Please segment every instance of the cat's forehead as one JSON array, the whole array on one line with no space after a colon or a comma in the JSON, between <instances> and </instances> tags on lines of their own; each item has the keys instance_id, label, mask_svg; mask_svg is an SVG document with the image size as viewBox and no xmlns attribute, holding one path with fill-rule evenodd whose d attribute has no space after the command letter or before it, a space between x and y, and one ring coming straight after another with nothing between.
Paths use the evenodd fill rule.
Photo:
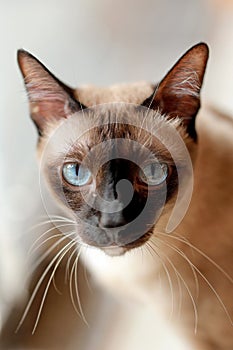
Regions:
<instances>
[{"instance_id":1,"label":"cat's forehead","mask_svg":"<svg viewBox=\"0 0 233 350\"><path fill-rule=\"evenodd\" d=\"M80 102L89 107L95 105L104 104L102 103L120 102L138 104L140 105L148 96L151 96L154 91L154 85L147 82L136 82L138 83L125 84L121 84L113 85L109 87L98 87L90 85L83 86L75 90L75 96Z\"/></svg>"},{"instance_id":2,"label":"cat's forehead","mask_svg":"<svg viewBox=\"0 0 233 350\"><path fill-rule=\"evenodd\" d=\"M170 150L178 154L182 148L179 144L183 142L180 136L183 131L178 120L175 119L169 120L165 115L161 115L159 111L154 111L137 105L121 103L113 103L99 105L74 114L68 118L61 121L55 121L49 124L47 130L47 134L39 148L46 149L46 153L53 158L69 157L79 151L83 154L87 153L92 147L98 144L105 145L104 150L112 149L112 144L117 145L118 149L131 152L134 150L139 150L147 147L156 152L157 148L159 153L165 153ZM127 146L126 140L132 140L135 141ZM113 141L110 146L111 139Z\"/></svg>"}]
</instances>

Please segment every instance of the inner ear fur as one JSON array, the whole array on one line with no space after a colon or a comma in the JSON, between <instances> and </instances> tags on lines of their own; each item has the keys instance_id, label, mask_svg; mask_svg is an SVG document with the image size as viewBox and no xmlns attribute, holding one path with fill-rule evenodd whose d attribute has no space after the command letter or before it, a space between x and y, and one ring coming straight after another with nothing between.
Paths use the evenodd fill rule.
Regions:
<instances>
[{"instance_id":1,"label":"inner ear fur","mask_svg":"<svg viewBox=\"0 0 233 350\"><path fill-rule=\"evenodd\" d=\"M156 87L154 93L144 101L142 105L152 109L158 110L159 109L161 113L165 114L170 118L179 117L182 121L182 122L188 133L195 141L197 137L195 127L195 118L200 107L200 93L202 85L209 54L208 46L204 43L199 43L188 50L176 63Z\"/></svg>"},{"instance_id":2,"label":"inner ear fur","mask_svg":"<svg viewBox=\"0 0 233 350\"><path fill-rule=\"evenodd\" d=\"M20 49L17 56L19 66L24 79L25 85L28 95L31 117L35 124L40 135L42 135L47 122L53 119L59 120L58 119L64 118L86 107L82 105L75 98L73 89L63 83L57 78L36 58L28 52L22 49Z\"/></svg>"}]
</instances>

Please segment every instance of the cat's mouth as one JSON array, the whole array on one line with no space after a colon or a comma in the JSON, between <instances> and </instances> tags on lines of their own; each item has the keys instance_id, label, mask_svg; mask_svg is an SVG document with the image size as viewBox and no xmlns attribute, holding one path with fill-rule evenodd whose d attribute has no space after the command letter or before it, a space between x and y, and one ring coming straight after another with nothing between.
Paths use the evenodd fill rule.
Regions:
<instances>
[{"instance_id":1,"label":"cat's mouth","mask_svg":"<svg viewBox=\"0 0 233 350\"><path fill-rule=\"evenodd\" d=\"M100 248L103 251L108 255L113 257L116 256L120 256L126 253L127 251L128 250L124 247L120 247L116 245L112 245L112 246Z\"/></svg>"},{"instance_id":2,"label":"cat's mouth","mask_svg":"<svg viewBox=\"0 0 233 350\"><path fill-rule=\"evenodd\" d=\"M105 228L95 227L88 225L83 228L80 228L77 233L81 239L83 243L91 247L97 248L103 251L110 256L119 256L131 250L139 247L146 243L150 238L152 236L155 224L150 225L141 222L137 224L127 224L123 226L119 227Z\"/></svg>"},{"instance_id":3,"label":"cat's mouth","mask_svg":"<svg viewBox=\"0 0 233 350\"><path fill-rule=\"evenodd\" d=\"M119 256L125 254L126 252L139 247L146 243L149 239L151 236L153 231L151 229L141 236L141 237L134 241L121 246L122 245L117 244L113 244L109 246L102 247L98 247L103 251L108 255L111 256Z\"/></svg>"}]
</instances>

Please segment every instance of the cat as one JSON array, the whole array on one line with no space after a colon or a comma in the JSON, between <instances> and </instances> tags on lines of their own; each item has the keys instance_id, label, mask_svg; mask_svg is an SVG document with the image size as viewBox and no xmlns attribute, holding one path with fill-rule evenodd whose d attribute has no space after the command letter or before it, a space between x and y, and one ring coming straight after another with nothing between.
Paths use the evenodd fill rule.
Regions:
<instances>
[{"instance_id":1,"label":"cat","mask_svg":"<svg viewBox=\"0 0 233 350\"><path fill-rule=\"evenodd\" d=\"M75 230L67 234L71 237L70 246L63 248L60 258L68 252L68 248L79 245L88 268L101 285L124 298L134 299L149 305L154 313L163 312L169 318L171 310L176 329L189 341L188 349L224 349L229 350L233 348L232 318L232 279L229 275L232 264L232 220L231 216L233 185L228 181L224 182L224 176L229 180L233 174L233 165L231 153L232 121L209 107L203 109L199 119L204 118L211 124L217 118L221 121L219 127L227 130L223 141L215 130L210 137L204 124L198 131L195 120L200 108L200 94L208 58L208 45L200 42L185 53L158 84L141 83L100 88L88 86L74 90L57 79L45 66L29 53L23 50L18 50L18 60L28 94L31 117L38 131L38 141L37 152L41 170L54 201L58 204Z\"/></svg>"}]
</instances>

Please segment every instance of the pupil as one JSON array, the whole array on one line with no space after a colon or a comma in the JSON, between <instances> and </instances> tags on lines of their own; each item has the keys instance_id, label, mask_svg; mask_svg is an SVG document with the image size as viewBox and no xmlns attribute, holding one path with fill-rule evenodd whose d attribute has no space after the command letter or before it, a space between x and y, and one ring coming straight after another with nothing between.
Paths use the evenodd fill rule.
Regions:
<instances>
[{"instance_id":1,"label":"pupil","mask_svg":"<svg viewBox=\"0 0 233 350\"><path fill-rule=\"evenodd\" d=\"M151 171L152 173L153 178L155 174L155 164L151 164L153 165L150 167L152 167Z\"/></svg>"},{"instance_id":2,"label":"pupil","mask_svg":"<svg viewBox=\"0 0 233 350\"><path fill-rule=\"evenodd\" d=\"M76 176L78 176L79 170L79 168L77 164L75 168Z\"/></svg>"}]
</instances>

